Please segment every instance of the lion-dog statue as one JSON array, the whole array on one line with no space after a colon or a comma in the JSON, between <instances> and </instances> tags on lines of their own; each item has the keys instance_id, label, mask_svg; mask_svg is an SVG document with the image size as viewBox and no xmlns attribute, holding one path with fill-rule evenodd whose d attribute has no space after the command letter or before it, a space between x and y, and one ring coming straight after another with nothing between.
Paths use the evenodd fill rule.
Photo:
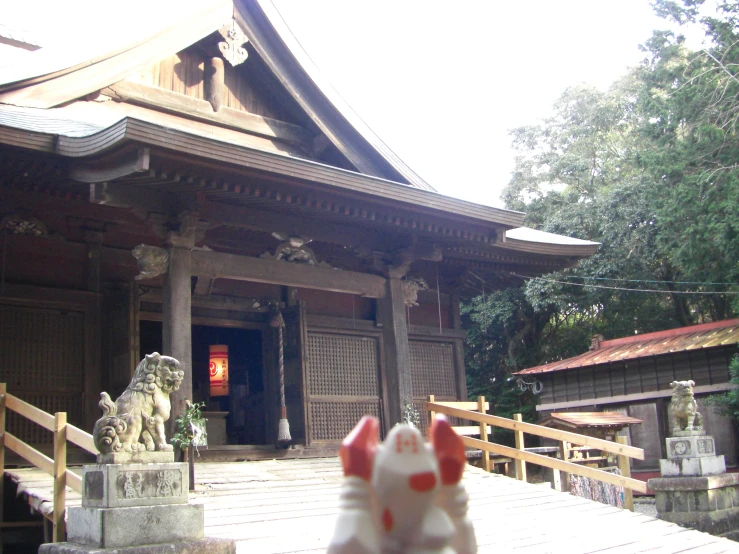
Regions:
<instances>
[{"instance_id":1,"label":"lion-dog statue","mask_svg":"<svg viewBox=\"0 0 739 554\"><path fill-rule=\"evenodd\" d=\"M180 363L175 359L155 352L147 356L138 364L131 383L114 404L107 392L102 392L99 405L104 415L96 422L93 432L93 440L100 453L158 451L170 451L174 448L167 442L163 424L169 419L171 410L170 393L178 389L184 377L184 372L180 369Z\"/></svg>"},{"instance_id":2,"label":"lion-dog statue","mask_svg":"<svg viewBox=\"0 0 739 554\"><path fill-rule=\"evenodd\" d=\"M703 430L703 425L702 416L697 410L697 403L694 397L693 387L695 384L692 379L687 381L674 381L670 384L672 388L671 409L674 419L674 432L697 430Z\"/></svg>"}]
</instances>

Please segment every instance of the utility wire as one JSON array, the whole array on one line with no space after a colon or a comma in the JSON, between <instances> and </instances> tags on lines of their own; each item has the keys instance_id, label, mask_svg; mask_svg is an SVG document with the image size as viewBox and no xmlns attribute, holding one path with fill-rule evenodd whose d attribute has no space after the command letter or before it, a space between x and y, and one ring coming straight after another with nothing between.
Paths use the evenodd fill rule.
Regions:
<instances>
[{"instance_id":1,"label":"utility wire","mask_svg":"<svg viewBox=\"0 0 739 554\"><path fill-rule=\"evenodd\" d=\"M739 295L739 291L669 291L650 289L638 289L619 287L614 287L598 285L593 285L581 283L575 283L552 279L548 279L541 277L534 277L511 273L515 276L527 279L538 279L542 281L572 286L576 286L600 289L615 290L631 292L640 292L666 294L710 295Z\"/></svg>"},{"instance_id":2,"label":"utility wire","mask_svg":"<svg viewBox=\"0 0 739 554\"><path fill-rule=\"evenodd\" d=\"M668 284L702 285L739 285L739 283L733 282L700 282L680 281L658 280L642 280L636 279L614 278L603 278L583 276L562 276L562 278L569 279L583 279L605 281L617 281L626 282L645 283Z\"/></svg>"}]
</instances>

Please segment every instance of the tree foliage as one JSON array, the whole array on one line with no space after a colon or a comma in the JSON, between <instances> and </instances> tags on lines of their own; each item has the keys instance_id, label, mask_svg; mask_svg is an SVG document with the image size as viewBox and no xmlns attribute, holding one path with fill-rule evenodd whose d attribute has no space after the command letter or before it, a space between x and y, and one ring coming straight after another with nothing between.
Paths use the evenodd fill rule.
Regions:
<instances>
[{"instance_id":1,"label":"tree foliage","mask_svg":"<svg viewBox=\"0 0 739 554\"><path fill-rule=\"evenodd\" d=\"M515 171L503 194L506 207L527 212L525 225L550 232L602 243L598 252L577 267L471 300L463 309L468 326L468 392L493 398L498 414L525 411L532 403L531 393L521 394L510 372L582 353L595 333L611 338L728 318L739 311L735 296L720 293L736 292L739 279L739 120L739 2L721 2L713 15L701 16L701 0L657 0L655 10L681 24L702 24L709 46L697 53L688 49L682 36L669 32L656 31L644 46L646 59L605 92L585 85L568 88L554 105L553 114L539 123L511 131L517 154ZM652 293L619 289L650 289Z\"/></svg>"}]
</instances>

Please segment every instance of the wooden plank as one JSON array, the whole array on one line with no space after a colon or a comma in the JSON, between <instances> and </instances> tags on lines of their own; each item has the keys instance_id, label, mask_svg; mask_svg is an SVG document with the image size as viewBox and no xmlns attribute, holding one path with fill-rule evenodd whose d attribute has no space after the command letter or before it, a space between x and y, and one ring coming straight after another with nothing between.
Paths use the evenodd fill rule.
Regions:
<instances>
[{"instance_id":1,"label":"wooden plank","mask_svg":"<svg viewBox=\"0 0 739 554\"><path fill-rule=\"evenodd\" d=\"M4 437L4 442L6 447L50 475L54 474L54 463L52 459L46 456L37 450L24 443L14 436L6 431Z\"/></svg>"},{"instance_id":2,"label":"wooden plank","mask_svg":"<svg viewBox=\"0 0 739 554\"><path fill-rule=\"evenodd\" d=\"M478 403L474 401L435 401L435 405L457 408L463 410L478 410ZM489 410L489 402L485 402L484 406L484 410L487 411Z\"/></svg>"},{"instance_id":3,"label":"wooden plank","mask_svg":"<svg viewBox=\"0 0 739 554\"><path fill-rule=\"evenodd\" d=\"M11 410L17 413L50 431L54 431L54 427L55 423L54 416L8 393L6 393L6 408Z\"/></svg>"},{"instance_id":4,"label":"wooden plank","mask_svg":"<svg viewBox=\"0 0 739 554\"><path fill-rule=\"evenodd\" d=\"M96 447L95 447L92 435L68 423L67 428L67 440L93 454L97 454L99 453Z\"/></svg>"},{"instance_id":5,"label":"wooden plank","mask_svg":"<svg viewBox=\"0 0 739 554\"><path fill-rule=\"evenodd\" d=\"M631 478L627 478L599 470L541 455L519 450L494 443L484 443L478 439L467 437L462 437L465 446L487 450L494 453L533 463L554 469L591 478L619 486L628 487L638 492L647 493L647 486L645 482Z\"/></svg>"},{"instance_id":6,"label":"wooden plank","mask_svg":"<svg viewBox=\"0 0 739 554\"><path fill-rule=\"evenodd\" d=\"M81 495L82 493L82 479L80 476L68 469L66 469L66 486ZM66 504L69 505L69 502Z\"/></svg>"},{"instance_id":7,"label":"wooden plank","mask_svg":"<svg viewBox=\"0 0 739 554\"><path fill-rule=\"evenodd\" d=\"M224 106L215 112L210 102L163 89L129 81L121 81L101 91L111 97L139 105L158 108L171 113L188 117L265 137L301 145L308 145L312 139L312 135L306 130L296 125Z\"/></svg>"},{"instance_id":8,"label":"wooden plank","mask_svg":"<svg viewBox=\"0 0 739 554\"><path fill-rule=\"evenodd\" d=\"M465 436L476 435L481 435L481 426L475 425L473 426L454 426L452 427L457 434ZM492 426L485 426L486 431L486 435L485 439L480 440L487 440L487 434L492 432Z\"/></svg>"},{"instance_id":9,"label":"wooden plank","mask_svg":"<svg viewBox=\"0 0 739 554\"><path fill-rule=\"evenodd\" d=\"M626 456L640 460L644 460L644 451L641 449L604 440L565 431L561 431L538 425L522 422L518 422L497 416L466 411L448 406L444 406L438 402L431 405L427 402L423 408L427 410L434 408L436 412L471 420L486 423L514 431L520 431L560 441L567 441L575 444L597 448L609 452Z\"/></svg>"},{"instance_id":10,"label":"wooden plank","mask_svg":"<svg viewBox=\"0 0 739 554\"><path fill-rule=\"evenodd\" d=\"M339 271L332 269L291 263L283 261L257 258L207 251L192 251L192 274L196 276L205 276L211 278L224 278L332 291L372 298L385 298L385 279L378 276L349 271Z\"/></svg>"}]
</instances>

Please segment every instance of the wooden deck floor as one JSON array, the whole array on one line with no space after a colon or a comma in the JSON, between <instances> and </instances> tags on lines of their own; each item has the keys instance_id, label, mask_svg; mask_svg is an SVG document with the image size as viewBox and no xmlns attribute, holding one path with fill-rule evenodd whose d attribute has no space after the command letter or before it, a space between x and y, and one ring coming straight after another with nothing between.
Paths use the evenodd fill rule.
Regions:
<instances>
[{"instance_id":1,"label":"wooden deck floor","mask_svg":"<svg viewBox=\"0 0 739 554\"><path fill-rule=\"evenodd\" d=\"M691 530L643 515L621 510L551 490L542 486L527 484L469 467L464 478L470 497L470 514L474 521L481 553L512 553L621 554L648 552L652 554L696 554L739 553L739 543ZM205 463L196 465L196 491L191 494L191 501L205 504L206 535L235 538L238 542L238 552L255 553L322 552L333 530L341 480L340 466L337 458L301 459L234 463ZM22 492L32 506L45 513L50 510L51 478L36 469L6 470L11 478L20 484ZM79 505L80 496L69 491L69 505Z\"/></svg>"}]
</instances>

